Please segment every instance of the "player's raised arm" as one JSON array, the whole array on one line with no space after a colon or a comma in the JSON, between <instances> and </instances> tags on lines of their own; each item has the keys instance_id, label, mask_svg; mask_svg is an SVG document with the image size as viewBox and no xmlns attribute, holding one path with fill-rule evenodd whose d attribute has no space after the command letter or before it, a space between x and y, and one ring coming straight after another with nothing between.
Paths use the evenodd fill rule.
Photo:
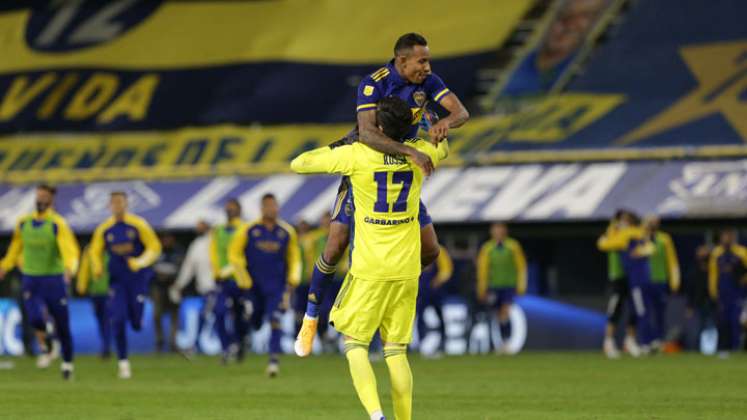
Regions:
<instances>
[{"instance_id":1,"label":"player's raised arm","mask_svg":"<svg viewBox=\"0 0 747 420\"><path fill-rule=\"evenodd\" d=\"M353 150L354 146L350 145L333 148L335 149L326 146L302 153L291 162L291 169L295 172L301 174L324 173L331 173L345 175L351 175L353 171L355 162L355 154Z\"/></svg>"}]
</instances>

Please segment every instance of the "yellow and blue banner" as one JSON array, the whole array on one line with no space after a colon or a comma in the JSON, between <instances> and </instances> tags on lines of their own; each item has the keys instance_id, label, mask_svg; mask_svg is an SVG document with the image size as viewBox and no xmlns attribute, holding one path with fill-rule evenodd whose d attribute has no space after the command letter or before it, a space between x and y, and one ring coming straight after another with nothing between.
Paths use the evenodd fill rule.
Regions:
<instances>
[{"instance_id":1,"label":"yellow and blue banner","mask_svg":"<svg viewBox=\"0 0 747 420\"><path fill-rule=\"evenodd\" d=\"M426 35L432 50L434 70L447 80L452 91L465 95L473 88L476 66L500 46L533 1L529 0L467 0L456 6L448 0L413 0L406 5L393 0L370 2L348 2L333 0L291 0L235 2L122 0L106 2L88 0L65 2L11 2L0 7L0 134L23 132L91 132L174 129L187 126L208 126L227 123L246 125L257 124L350 122L355 120L355 88L358 80L392 58L395 39L409 31Z\"/></svg>"}]
</instances>

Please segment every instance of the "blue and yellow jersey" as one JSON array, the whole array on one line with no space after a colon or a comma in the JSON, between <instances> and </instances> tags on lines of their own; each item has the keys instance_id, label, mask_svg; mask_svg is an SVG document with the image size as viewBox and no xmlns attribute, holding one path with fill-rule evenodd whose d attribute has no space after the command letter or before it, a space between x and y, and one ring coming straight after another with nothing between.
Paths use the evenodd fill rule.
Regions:
<instances>
[{"instance_id":1,"label":"blue and yellow jersey","mask_svg":"<svg viewBox=\"0 0 747 420\"><path fill-rule=\"evenodd\" d=\"M280 220L271 228L263 224L260 220L241 225L231 240L228 253L229 261L233 266L237 283L243 289L249 289L256 283L266 290L283 291L286 283L292 286L300 284L302 267L300 250L297 235L295 229L284 221Z\"/></svg>"},{"instance_id":2,"label":"blue and yellow jersey","mask_svg":"<svg viewBox=\"0 0 747 420\"><path fill-rule=\"evenodd\" d=\"M714 248L709 258L708 285L709 295L714 299L719 296L719 283L732 283L723 285L725 286L735 288L741 279L737 278L738 273L744 273L743 269L747 267L747 248L738 244L734 244L727 248L721 245Z\"/></svg>"},{"instance_id":3,"label":"blue and yellow jersey","mask_svg":"<svg viewBox=\"0 0 747 420\"><path fill-rule=\"evenodd\" d=\"M647 237L646 231L640 227L623 227L625 228L609 229L598 241L597 246L601 251L610 252L620 252L624 272L628 275L631 285L635 286L650 282L651 271L649 258L653 253L655 248L653 244Z\"/></svg>"},{"instance_id":4,"label":"blue and yellow jersey","mask_svg":"<svg viewBox=\"0 0 747 420\"><path fill-rule=\"evenodd\" d=\"M352 202L355 209L353 223L350 274L370 280L382 280L386 281L416 279L420 276L421 266L420 261L421 245L418 218L421 189L424 178L423 172L408 159L383 154L361 143L354 143L335 148L323 147L302 154L291 162L291 169L298 173L331 173L349 176L352 186ZM435 166L448 156L448 141L443 141L437 147L423 139L412 139L405 142L408 146L413 147L430 156Z\"/></svg>"},{"instance_id":5,"label":"blue and yellow jersey","mask_svg":"<svg viewBox=\"0 0 747 420\"><path fill-rule=\"evenodd\" d=\"M22 274L40 276L64 274L65 270L74 275L78 268L80 252L76 238L64 218L51 209L41 213L35 212L20 218L15 228L7 253L0 263L0 268L8 271L18 266Z\"/></svg>"},{"instance_id":6,"label":"blue and yellow jersey","mask_svg":"<svg viewBox=\"0 0 747 420\"><path fill-rule=\"evenodd\" d=\"M112 216L98 226L94 232L90 245L91 251L91 265L93 277L102 276L104 252L108 253L109 259L107 266L111 279L120 274L125 274L139 271L143 269L148 269L154 264L161 254L161 243L151 227L143 218L127 212L121 221Z\"/></svg>"},{"instance_id":7,"label":"blue and yellow jersey","mask_svg":"<svg viewBox=\"0 0 747 420\"><path fill-rule=\"evenodd\" d=\"M449 280L453 273L453 262L448 252L445 247L440 246L440 252L435 262L424 268L421 274L420 280L421 287L437 287L443 284Z\"/></svg>"},{"instance_id":8,"label":"blue and yellow jersey","mask_svg":"<svg viewBox=\"0 0 747 420\"><path fill-rule=\"evenodd\" d=\"M429 101L440 103L445 97L451 93L442 80L434 73L428 75L422 84L412 84L401 77L397 71L392 60L384 67L365 77L359 84L357 98L357 112L376 109L376 104L382 99L389 96L396 96L406 101L410 107L413 114L412 127L406 138L416 138L418 131L418 126L426 111L426 106Z\"/></svg>"}]
</instances>

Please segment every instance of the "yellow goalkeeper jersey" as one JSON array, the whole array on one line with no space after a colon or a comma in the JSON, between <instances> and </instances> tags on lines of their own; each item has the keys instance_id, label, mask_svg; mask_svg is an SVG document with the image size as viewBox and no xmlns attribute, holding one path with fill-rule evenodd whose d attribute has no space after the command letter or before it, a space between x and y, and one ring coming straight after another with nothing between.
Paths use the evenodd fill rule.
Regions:
<instances>
[{"instance_id":1,"label":"yellow goalkeeper jersey","mask_svg":"<svg viewBox=\"0 0 747 420\"><path fill-rule=\"evenodd\" d=\"M352 186L352 198L354 210L354 218L351 242L351 275L369 280L392 281L418 278L421 270L421 257L420 227L418 221L420 197L424 176L422 170L406 158L383 154L357 141L352 144L333 148L323 147L302 154L291 162L291 169L298 173L331 173L349 176ZM405 144L427 154L436 165L448 156L448 141L443 141L437 147L422 139L407 140Z\"/></svg>"}]
</instances>

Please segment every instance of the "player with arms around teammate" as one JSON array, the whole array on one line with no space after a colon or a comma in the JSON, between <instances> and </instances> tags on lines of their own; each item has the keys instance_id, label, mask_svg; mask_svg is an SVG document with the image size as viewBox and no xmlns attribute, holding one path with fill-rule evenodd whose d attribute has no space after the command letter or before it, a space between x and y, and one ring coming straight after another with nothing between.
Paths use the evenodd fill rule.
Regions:
<instances>
[{"instance_id":1,"label":"player with arms around teammate","mask_svg":"<svg viewBox=\"0 0 747 420\"><path fill-rule=\"evenodd\" d=\"M266 372L269 377L275 377L279 372L279 355L281 351L282 328L281 323L282 314L288 309L291 292L300 282L301 274L301 255L296 231L291 225L279 218L279 207L275 195L268 193L261 198L261 219L240 226L229 244L229 259L234 269L239 286L250 290L248 294L253 309L252 320L253 327L259 329L264 321L269 321L271 329L269 348L269 361Z\"/></svg>"},{"instance_id":2,"label":"player with arms around teammate","mask_svg":"<svg viewBox=\"0 0 747 420\"><path fill-rule=\"evenodd\" d=\"M511 335L511 326L509 312L511 305L516 294L522 295L526 292L527 278L526 260L521 246L515 239L508 237L508 229L505 223L493 223L490 228L491 239L482 246L477 259L477 298L480 303L487 303L495 309L503 345L497 349L497 353L506 353L506 343Z\"/></svg>"},{"instance_id":3,"label":"player with arms around teammate","mask_svg":"<svg viewBox=\"0 0 747 420\"><path fill-rule=\"evenodd\" d=\"M100 278L103 274L104 270L108 271L110 283L110 296L109 307L118 360L118 376L122 379L129 379L131 375L126 334L126 325L128 321L135 331L142 330L145 299L148 294L149 284L154 275L152 266L161 254L161 245L154 231L144 219L127 211L128 205L126 192L116 191L111 193L110 200L111 217L98 226L94 232L90 245L90 259L93 278ZM105 266L105 254L109 258Z\"/></svg>"},{"instance_id":4,"label":"player with arms around teammate","mask_svg":"<svg viewBox=\"0 0 747 420\"><path fill-rule=\"evenodd\" d=\"M352 201L356 209L353 221L352 264L330 315L331 324L345 337L345 348L355 389L368 414L375 420L384 419L376 387L376 379L368 358L368 347L375 332L379 329L384 346L384 354L391 379L395 418L405 420L411 419L412 389L412 376L406 354L406 350L412 335L421 266L420 226L418 222L421 189L425 173L409 159L379 152L361 143L355 143L332 149L325 147L304 153L291 162L291 168L297 173L331 173L349 176L352 186ZM443 140L437 147L421 139L405 139L410 130L411 112L407 103L402 98L388 97L379 101L376 113L377 124L385 134L427 154L436 164L448 155L448 142Z\"/></svg>"},{"instance_id":5,"label":"player with arms around teammate","mask_svg":"<svg viewBox=\"0 0 747 420\"><path fill-rule=\"evenodd\" d=\"M359 85L357 96L357 127L340 141L333 143L330 147L358 140L377 151L388 155L404 157L423 170L426 176L432 172L433 164L429 156L392 138L381 131L376 123L376 103L387 96L395 96L406 102L411 112L411 120L404 138L417 138L419 125L427 111L427 103L437 103L450 113L429 128L430 141L438 142L446 138L450 129L462 126L469 119L469 114L458 98L431 69L430 52L426 39L417 33L408 33L399 38L394 47L394 58L385 66L364 78ZM351 193L348 178L344 177L341 183L326 246L315 265L309 288L309 298L302 328L298 337L300 356L310 354L318 322L319 306L322 301L324 286L333 280L336 266L348 245L351 216L353 209L349 202ZM421 227L422 255L423 265L427 266L435 260L440 250L435 230L425 207L420 202L419 223Z\"/></svg>"},{"instance_id":6,"label":"player with arms around teammate","mask_svg":"<svg viewBox=\"0 0 747 420\"><path fill-rule=\"evenodd\" d=\"M54 321L55 329L62 347L63 362L61 366L63 378L70 379L73 371L73 345L70 327L67 286L78 268L80 252L76 238L64 219L54 211L53 206L56 189L47 185L39 185L36 190L36 210L31 214L21 217L16 225L8 251L0 263L0 281L20 262L20 271L22 275L22 288L25 310L36 333L41 352L38 366L47 368L50 359L46 342L46 324L44 316L45 309Z\"/></svg>"},{"instance_id":7,"label":"player with arms around teammate","mask_svg":"<svg viewBox=\"0 0 747 420\"><path fill-rule=\"evenodd\" d=\"M649 259L651 271L651 283L646 291L648 295L647 299L651 304L651 309L648 320L651 333L649 337L644 337L647 348L657 351L661 349L663 340L666 332L665 317L669 292L676 293L680 286L680 268L674 243L670 235L660 229L660 219L654 215L646 216L644 223L647 234L654 247L653 252Z\"/></svg>"}]
</instances>

